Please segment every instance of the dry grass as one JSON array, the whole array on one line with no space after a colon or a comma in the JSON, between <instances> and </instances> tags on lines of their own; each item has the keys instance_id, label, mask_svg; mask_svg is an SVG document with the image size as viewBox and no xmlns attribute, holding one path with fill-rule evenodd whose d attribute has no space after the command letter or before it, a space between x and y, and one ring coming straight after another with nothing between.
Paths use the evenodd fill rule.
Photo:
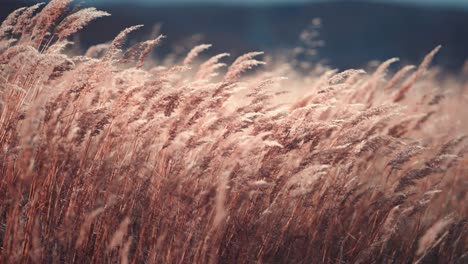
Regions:
<instances>
[{"instance_id":1,"label":"dry grass","mask_svg":"<svg viewBox=\"0 0 468 264\"><path fill-rule=\"evenodd\" d=\"M393 76L387 72L393 58L369 74L359 69L340 72L318 66L305 75L298 74L286 62L270 62L262 71L242 77L246 70L265 63L257 59L263 54L255 52L239 57L224 73L221 61L229 54L221 54L199 64L197 58L209 45L196 46L179 64L150 67L143 62L162 37L124 49L127 36L139 26L124 30L112 43L91 48L84 56L61 54L68 37L93 19L109 14L89 8L70 15L67 6L69 1L53 0L48 5L22 9L10 16L0 27L0 263L243 263L467 263L467 154L468 147L466 113L468 83L461 78L438 78L437 71L427 68L437 50L432 51L416 70L407 66Z\"/></svg>"}]
</instances>

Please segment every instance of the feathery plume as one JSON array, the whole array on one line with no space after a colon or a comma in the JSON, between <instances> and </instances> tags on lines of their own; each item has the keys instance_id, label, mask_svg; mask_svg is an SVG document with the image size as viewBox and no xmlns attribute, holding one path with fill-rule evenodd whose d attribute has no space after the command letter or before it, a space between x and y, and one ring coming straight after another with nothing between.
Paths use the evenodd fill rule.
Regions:
<instances>
[{"instance_id":1,"label":"feathery plume","mask_svg":"<svg viewBox=\"0 0 468 264\"><path fill-rule=\"evenodd\" d=\"M397 83L408 73L415 68L417 67L413 65L407 65L398 71L388 82L385 88L383 89L387 90L391 89L396 86Z\"/></svg>"},{"instance_id":2,"label":"feathery plume","mask_svg":"<svg viewBox=\"0 0 468 264\"><path fill-rule=\"evenodd\" d=\"M58 54L62 52L67 46L72 45L75 43L70 41L64 40L60 41L59 41L50 46L47 50L46 53L51 54Z\"/></svg>"},{"instance_id":3,"label":"feathery plume","mask_svg":"<svg viewBox=\"0 0 468 264\"><path fill-rule=\"evenodd\" d=\"M208 49L213 46L210 44L200 44L202 45L195 46L187 55L183 62L184 65L186 66L190 65L199 54L204 51Z\"/></svg>"},{"instance_id":4,"label":"feathery plume","mask_svg":"<svg viewBox=\"0 0 468 264\"><path fill-rule=\"evenodd\" d=\"M9 15L7 17L2 23L0 26L0 40L6 38L10 32L14 29L14 26L17 22L18 18L26 9L26 7L22 7L14 11Z\"/></svg>"},{"instance_id":5,"label":"feathery plume","mask_svg":"<svg viewBox=\"0 0 468 264\"><path fill-rule=\"evenodd\" d=\"M122 244L125 236L127 234L128 228L131 222L130 218L128 217L126 217L120 224L109 243L108 250L111 250Z\"/></svg>"},{"instance_id":6,"label":"feathery plume","mask_svg":"<svg viewBox=\"0 0 468 264\"><path fill-rule=\"evenodd\" d=\"M251 52L246 54L245 54L236 59L232 65L229 68L224 78L224 81L228 82L232 82L239 78L242 73L247 70L251 69L256 66L265 64L265 62L260 61L253 59L255 57L264 54L264 52Z\"/></svg>"},{"instance_id":7,"label":"feathery plume","mask_svg":"<svg viewBox=\"0 0 468 264\"><path fill-rule=\"evenodd\" d=\"M442 47L443 46L439 45L427 55L426 56L416 71L408 80L404 82L400 88L394 96L393 99L394 102L398 102L404 99L406 94L411 87L418 81L429 66L432 61L434 57Z\"/></svg>"},{"instance_id":8,"label":"feathery plume","mask_svg":"<svg viewBox=\"0 0 468 264\"><path fill-rule=\"evenodd\" d=\"M106 54L103 59L105 61L113 60L116 55L120 52L123 45L127 38L130 33L143 27L143 25L136 25L131 27L127 28L119 33L114 39L110 45L110 46Z\"/></svg>"},{"instance_id":9,"label":"feathery plume","mask_svg":"<svg viewBox=\"0 0 468 264\"><path fill-rule=\"evenodd\" d=\"M35 12L42 6L46 3L39 3L27 8L18 18L16 23L13 28L12 32L14 35L23 34L24 34L26 29L31 26L30 24Z\"/></svg>"},{"instance_id":10,"label":"feathery plume","mask_svg":"<svg viewBox=\"0 0 468 264\"><path fill-rule=\"evenodd\" d=\"M418 144L419 143L414 143L405 148L404 150L399 153L391 160L387 163L387 166L389 166L393 169L401 169L403 165L409 161L412 158L420 154L425 149Z\"/></svg>"},{"instance_id":11,"label":"feathery plume","mask_svg":"<svg viewBox=\"0 0 468 264\"><path fill-rule=\"evenodd\" d=\"M417 252L416 253L417 255L421 255L431 247L436 240L439 234L449 226L453 221L453 219L449 218L445 218L436 222L433 226L428 229L424 235L420 238Z\"/></svg>"},{"instance_id":12,"label":"feathery plume","mask_svg":"<svg viewBox=\"0 0 468 264\"><path fill-rule=\"evenodd\" d=\"M219 62L222 58L230 56L230 54L228 53L221 53L223 54L219 54L212 57L202 64L201 65L199 70L196 75L196 79L199 80L207 79L211 77L215 76L216 72L219 68L226 66L226 64L224 63L219 63Z\"/></svg>"},{"instance_id":13,"label":"feathery plume","mask_svg":"<svg viewBox=\"0 0 468 264\"><path fill-rule=\"evenodd\" d=\"M329 84L334 85L332 84L337 84L343 81L347 78L353 75L359 75L366 74L366 71L365 71L361 69L350 69L334 75L328 80Z\"/></svg>"},{"instance_id":14,"label":"feathery plume","mask_svg":"<svg viewBox=\"0 0 468 264\"><path fill-rule=\"evenodd\" d=\"M94 20L103 17L110 16L110 14L106 12L97 10L97 9L92 7L80 10L75 13L68 16L55 28L55 33L58 37L59 41L77 32Z\"/></svg>"},{"instance_id":15,"label":"feathery plume","mask_svg":"<svg viewBox=\"0 0 468 264\"><path fill-rule=\"evenodd\" d=\"M57 21L60 17L65 11L66 7L70 4L72 0L52 0L42 9L40 13L36 15L35 20L35 24L31 34L32 42L39 48L46 35L48 31Z\"/></svg>"},{"instance_id":16,"label":"feathery plume","mask_svg":"<svg viewBox=\"0 0 468 264\"><path fill-rule=\"evenodd\" d=\"M147 41L143 43L144 48L139 57L137 62L137 66L135 67L139 68L143 67L145 58L149 55L153 48L161 42L161 40L165 38L165 36L163 35L161 35L156 38L157 39Z\"/></svg>"}]
</instances>

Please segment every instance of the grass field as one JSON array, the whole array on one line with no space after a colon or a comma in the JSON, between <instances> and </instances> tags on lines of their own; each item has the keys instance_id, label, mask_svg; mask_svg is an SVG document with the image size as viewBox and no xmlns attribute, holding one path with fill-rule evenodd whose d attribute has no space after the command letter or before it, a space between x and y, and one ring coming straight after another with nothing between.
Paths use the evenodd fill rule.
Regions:
<instances>
[{"instance_id":1,"label":"grass field","mask_svg":"<svg viewBox=\"0 0 468 264\"><path fill-rule=\"evenodd\" d=\"M468 259L467 215L468 127L465 108L468 101L468 69L456 77L430 65L440 46L429 52L419 65L400 65L397 59L390 59L367 71L356 69L338 71L323 65L307 65L299 71L296 66L302 64L287 56L276 58L260 52L251 52L237 58L230 58L228 53L205 57L211 45L197 45L182 58L153 61L151 54L166 37L162 35L128 46L130 35L142 26L126 28L112 41L92 47L82 54L72 53L67 47L74 44L67 40L93 20L110 14L92 8L76 9L66 0L53 0L49 4L23 8L12 13L0 27L0 263L448 263L466 263ZM388 69L391 65L400 67L395 73Z\"/></svg>"}]
</instances>

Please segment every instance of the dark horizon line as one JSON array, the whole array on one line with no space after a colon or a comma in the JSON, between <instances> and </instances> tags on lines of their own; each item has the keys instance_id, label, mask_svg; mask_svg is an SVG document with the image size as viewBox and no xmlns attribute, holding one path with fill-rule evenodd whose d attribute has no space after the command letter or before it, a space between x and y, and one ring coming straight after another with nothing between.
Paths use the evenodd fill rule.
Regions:
<instances>
[{"instance_id":1,"label":"dark horizon line","mask_svg":"<svg viewBox=\"0 0 468 264\"><path fill-rule=\"evenodd\" d=\"M267 8L296 7L320 5L334 5L338 4L343 5L364 4L372 6L383 6L431 10L444 10L451 11L468 12L468 6L458 6L439 4L422 4L398 2L393 3L387 2L377 2L365 0L335 0L331 1L305 2L302 3L298 2L290 3L278 2L266 4L267 3L238 3L234 2L218 3L211 3L207 2L201 3L171 3L167 2L163 3L144 3L139 1L134 3L124 2L97 2L91 1L73 0L73 2L82 3L87 6L102 7L108 6L119 7L128 7L175 8L193 7L236 8L260 8L264 9ZM22 4L29 5L34 3L47 2L47 0L2 0L9 4Z\"/></svg>"}]
</instances>

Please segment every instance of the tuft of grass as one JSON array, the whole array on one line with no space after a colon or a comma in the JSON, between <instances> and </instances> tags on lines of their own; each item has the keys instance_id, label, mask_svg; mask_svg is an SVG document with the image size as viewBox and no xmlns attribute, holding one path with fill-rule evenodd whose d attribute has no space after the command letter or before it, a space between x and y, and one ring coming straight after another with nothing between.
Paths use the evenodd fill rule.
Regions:
<instances>
[{"instance_id":1,"label":"tuft of grass","mask_svg":"<svg viewBox=\"0 0 468 264\"><path fill-rule=\"evenodd\" d=\"M266 63L258 59L262 52L252 52L239 57L224 71L226 52L201 61L199 54L211 46L206 44L194 47L179 63L145 65L144 61L164 36L125 48L128 35L142 26L126 28L111 43L91 47L84 55L63 53L68 37L94 19L109 14L92 8L68 13L69 1L52 0L48 5L19 9L3 22L0 31L0 263L94 263L109 262L132 263L395 263L465 263L467 258L467 128L464 110L468 85L462 78L447 77L440 81L429 65L439 47L430 53L415 72L408 76L415 66L404 66L393 75L387 69L398 59L390 59L370 73L359 70L336 71L321 65L311 66L306 74L294 70L290 61L271 60L264 70L245 76L245 71Z\"/></svg>"}]
</instances>

